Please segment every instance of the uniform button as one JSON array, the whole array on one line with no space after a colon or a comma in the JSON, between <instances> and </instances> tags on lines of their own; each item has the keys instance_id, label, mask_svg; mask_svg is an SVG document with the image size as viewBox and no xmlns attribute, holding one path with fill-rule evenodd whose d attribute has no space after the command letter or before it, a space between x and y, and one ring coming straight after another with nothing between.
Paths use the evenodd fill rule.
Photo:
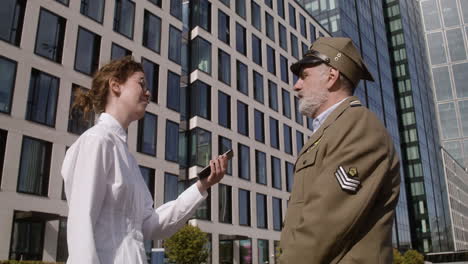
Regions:
<instances>
[{"instance_id":1,"label":"uniform button","mask_svg":"<svg viewBox=\"0 0 468 264\"><path fill-rule=\"evenodd\" d=\"M307 162L307 160L305 160L304 159L303 164L306 164Z\"/></svg>"}]
</instances>

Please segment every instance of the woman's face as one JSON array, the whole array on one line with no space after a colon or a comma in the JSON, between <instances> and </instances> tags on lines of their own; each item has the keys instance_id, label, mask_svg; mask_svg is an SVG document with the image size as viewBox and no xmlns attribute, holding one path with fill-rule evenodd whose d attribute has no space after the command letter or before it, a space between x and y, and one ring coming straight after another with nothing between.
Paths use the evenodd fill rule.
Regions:
<instances>
[{"instance_id":1,"label":"woman's face","mask_svg":"<svg viewBox=\"0 0 468 264\"><path fill-rule=\"evenodd\" d=\"M120 100L121 106L130 114L130 118L132 121L141 119L145 115L145 110L149 102L151 96L148 90L147 90L145 77L143 72L136 72L130 76L125 83L121 84L121 89Z\"/></svg>"}]
</instances>

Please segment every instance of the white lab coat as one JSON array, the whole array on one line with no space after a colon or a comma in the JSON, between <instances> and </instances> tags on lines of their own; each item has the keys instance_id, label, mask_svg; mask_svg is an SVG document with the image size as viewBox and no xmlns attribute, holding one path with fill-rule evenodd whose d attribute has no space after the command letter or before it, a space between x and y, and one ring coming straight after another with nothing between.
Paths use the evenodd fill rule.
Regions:
<instances>
[{"instance_id":1,"label":"white lab coat","mask_svg":"<svg viewBox=\"0 0 468 264\"><path fill-rule=\"evenodd\" d=\"M153 200L141 174L137 162L134 157L129 151L126 142L126 133L117 120L108 114L102 113L97 124L85 132L69 149L66 154L61 171L65 184L65 191L69 207L67 233L67 238L69 253L67 264L138 264L147 263L143 241L153 239L162 239L170 236L186 222L207 195L206 191L203 195L194 184L184 192L175 200L165 204L155 210L152 206Z\"/></svg>"}]
</instances>

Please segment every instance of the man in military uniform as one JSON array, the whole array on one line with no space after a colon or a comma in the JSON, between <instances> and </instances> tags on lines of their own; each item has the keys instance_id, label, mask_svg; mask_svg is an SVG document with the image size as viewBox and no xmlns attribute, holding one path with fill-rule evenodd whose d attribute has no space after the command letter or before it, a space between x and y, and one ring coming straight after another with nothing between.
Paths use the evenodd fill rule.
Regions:
<instances>
[{"instance_id":1,"label":"man in military uniform","mask_svg":"<svg viewBox=\"0 0 468 264\"><path fill-rule=\"evenodd\" d=\"M315 42L301 60L291 66L291 71L300 77L293 87L300 99L300 111L313 119L313 134L300 152L295 165L294 183L281 240L282 253L280 257L280 264L297 264L362 263L367 264L392 263L392 227L395 207L398 201L400 181L399 170L399 160L390 136L381 121L352 95L360 79L374 81L359 53L349 38L336 38L322 37Z\"/></svg>"}]
</instances>

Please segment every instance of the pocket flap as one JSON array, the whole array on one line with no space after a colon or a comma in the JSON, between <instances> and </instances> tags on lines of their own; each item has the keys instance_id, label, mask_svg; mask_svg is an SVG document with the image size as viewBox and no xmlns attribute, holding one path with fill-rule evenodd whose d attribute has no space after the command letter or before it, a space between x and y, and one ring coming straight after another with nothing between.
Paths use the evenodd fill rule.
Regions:
<instances>
[{"instance_id":1,"label":"pocket flap","mask_svg":"<svg viewBox=\"0 0 468 264\"><path fill-rule=\"evenodd\" d=\"M296 163L295 169L295 173L296 173L303 169L311 166L315 164L317 154L318 150L318 146L317 145L313 145L305 152L299 157Z\"/></svg>"}]
</instances>

